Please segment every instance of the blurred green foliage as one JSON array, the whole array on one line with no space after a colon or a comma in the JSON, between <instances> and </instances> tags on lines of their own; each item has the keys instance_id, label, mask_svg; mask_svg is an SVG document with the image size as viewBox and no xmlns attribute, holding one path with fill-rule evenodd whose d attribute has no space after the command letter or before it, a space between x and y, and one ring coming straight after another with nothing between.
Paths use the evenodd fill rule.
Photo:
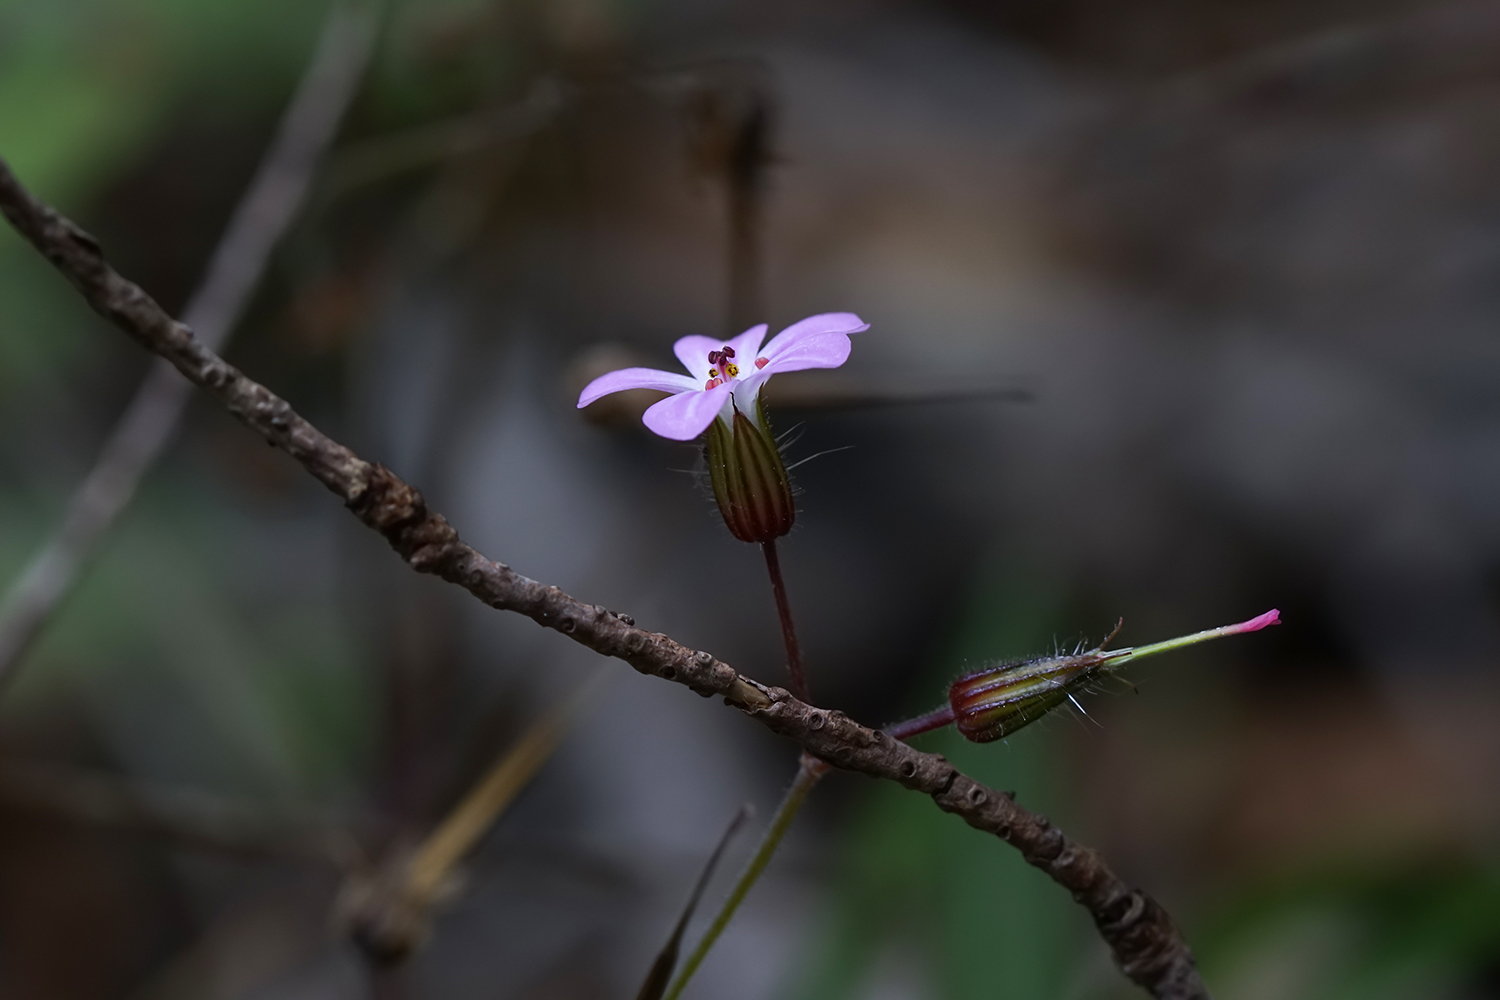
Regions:
<instances>
[{"instance_id":1,"label":"blurred green foliage","mask_svg":"<svg viewBox=\"0 0 1500 1000\"><path fill-rule=\"evenodd\" d=\"M7 160L44 198L67 208L86 197L130 159L146 150L187 100L214 105L231 117L286 93L307 57L325 6L284 0L207 2L203 0L60 0L46 3L6 0L0 3L0 132Z\"/></svg>"},{"instance_id":2,"label":"blurred green foliage","mask_svg":"<svg viewBox=\"0 0 1500 1000\"><path fill-rule=\"evenodd\" d=\"M308 582L293 596L264 555L264 541L282 531L314 533L312 525L261 523L194 474L181 474L181 448L148 483L33 653L1 711L15 730L62 701L84 710L108 743L104 755L146 776L283 798L348 786L369 750L372 703L330 581ZM92 204L154 151L185 110L255 131L285 101L316 41L326 6L283 0L61 0L46 3L0 0L0 153L39 195L87 222ZM89 313L69 287L5 226L0 241L0 409L10 429L0 463L0 586L8 586L58 521L68 493L91 460L144 362L114 371L107 366L131 347ZM119 400L106 407L86 392L103 386Z\"/></svg>"},{"instance_id":3,"label":"blurred green foliage","mask_svg":"<svg viewBox=\"0 0 1500 1000\"><path fill-rule=\"evenodd\" d=\"M109 184L149 153L188 103L231 122L283 101L314 43L324 6L283 0L216 2L197 0L55 0L0 0L0 153L37 194L70 214L86 216L88 207ZM55 389L75 382L67 369L90 342L78 318L90 315L74 295L6 226L0 242L0 399L39 381Z\"/></svg>"},{"instance_id":4,"label":"blurred green foliage","mask_svg":"<svg viewBox=\"0 0 1500 1000\"><path fill-rule=\"evenodd\" d=\"M1290 1000L1394 1000L1408 997L1493 996L1500 962L1500 871L1491 864L1462 859L1461 853L1450 863L1417 862L1408 865L1348 866L1335 859L1246 885L1227 899L1223 915L1200 929L1196 939L1201 963L1211 983L1226 997L1284 997Z\"/></svg>"}]
</instances>

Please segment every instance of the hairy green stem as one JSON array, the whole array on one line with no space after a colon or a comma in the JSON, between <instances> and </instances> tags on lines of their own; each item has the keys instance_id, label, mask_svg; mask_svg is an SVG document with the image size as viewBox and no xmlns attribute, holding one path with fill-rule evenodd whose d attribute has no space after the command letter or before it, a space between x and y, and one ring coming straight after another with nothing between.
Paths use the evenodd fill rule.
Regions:
<instances>
[{"instance_id":1,"label":"hairy green stem","mask_svg":"<svg viewBox=\"0 0 1500 1000\"><path fill-rule=\"evenodd\" d=\"M755 883L764 871L808 795L829 768L824 762L803 754L796 777L780 803L759 845L707 930L686 960L662 1000L676 1000L712 948Z\"/></svg>"}]
</instances>

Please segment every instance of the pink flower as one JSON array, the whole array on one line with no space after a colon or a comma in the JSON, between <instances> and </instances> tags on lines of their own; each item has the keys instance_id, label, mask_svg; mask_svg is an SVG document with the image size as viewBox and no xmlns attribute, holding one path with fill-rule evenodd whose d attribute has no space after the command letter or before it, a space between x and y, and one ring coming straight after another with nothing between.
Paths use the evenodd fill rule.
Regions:
<instances>
[{"instance_id":1,"label":"pink flower","mask_svg":"<svg viewBox=\"0 0 1500 1000\"><path fill-rule=\"evenodd\" d=\"M649 430L667 439L689 441L703 433L717 416L730 423L736 410L757 420L759 387L776 373L807 369L840 367L851 352L850 334L866 331L869 325L852 313L829 313L811 316L788 327L762 346L768 327L761 323L726 342L698 335L683 337L674 344L674 352L689 375L647 368L630 368L611 372L594 380L581 392L577 405L581 409L607 394L641 388L674 393L645 410L643 421Z\"/></svg>"},{"instance_id":2,"label":"pink flower","mask_svg":"<svg viewBox=\"0 0 1500 1000\"><path fill-rule=\"evenodd\" d=\"M1269 626L1280 625L1279 610L1273 609L1269 611L1244 622L1234 625L1226 626L1216 631L1224 635L1230 635L1258 631Z\"/></svg>"}]
</instances>

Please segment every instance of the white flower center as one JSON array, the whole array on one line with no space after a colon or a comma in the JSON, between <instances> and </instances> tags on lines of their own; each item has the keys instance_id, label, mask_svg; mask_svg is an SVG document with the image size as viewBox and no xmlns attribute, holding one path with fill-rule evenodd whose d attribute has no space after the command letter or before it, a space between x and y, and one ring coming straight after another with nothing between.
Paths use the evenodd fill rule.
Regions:
<instances>
[{"instance_id":1,"label":"white flower center","mask_svg":"<svg viewBox=\"0 0 1500 1000\"><path fill-rule=\"evenodd\" d=\"M708 373L709 377L704 390L710 390L727 381L737 379L741 370L734 361L736 351L726 344L722 349L709 352L707 356L710 366ZM763 368L768 362L766 358L756 358L755 365L757 369Z\"/></svg>"}]
</instances>

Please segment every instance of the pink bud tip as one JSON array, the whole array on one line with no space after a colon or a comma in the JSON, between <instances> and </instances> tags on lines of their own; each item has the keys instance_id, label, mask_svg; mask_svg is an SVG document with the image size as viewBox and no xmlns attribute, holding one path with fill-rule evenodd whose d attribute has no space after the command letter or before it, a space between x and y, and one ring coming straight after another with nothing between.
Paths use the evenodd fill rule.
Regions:
<instances>
[{"instance_id":1,"label":"pink bud tip","mask_svg":"<svg viewBox=\"0 0 1500 1000\"><path fill-rule=\"evenodd\" d=\"M1269 626L1281 624L1278 609L1273 609L1256 617L1241 623L1230 626L1224 631L1229 634L1236 634L1257 631Z\"/></svg>"}]
</instances>

